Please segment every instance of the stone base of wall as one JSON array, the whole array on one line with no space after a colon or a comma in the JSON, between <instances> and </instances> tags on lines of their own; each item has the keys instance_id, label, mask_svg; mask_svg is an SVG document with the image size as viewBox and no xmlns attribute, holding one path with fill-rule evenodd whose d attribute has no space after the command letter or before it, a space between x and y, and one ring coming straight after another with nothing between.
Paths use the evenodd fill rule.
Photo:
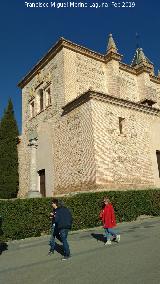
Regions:
<instances>
[{"instance_id":1,"label":"stone base of wall","mask_svg":"<svg viewBox=\"0 0 160 284\"><path fill-rule=\"evenodd\" d=\"M57 186L54 191L53 196L64 195L72 194L77 193L92 191L94 191L98 188L97 187L96 183L92 182L94 183L88 183L73 185L66 187Z\"/></svg>"},{"instance_id":2,"label":"stone base of wall","mask_svg":"<svg viewBox=\"0 0 160 284\"><path fill-rule=\"evenodd\" d=\"M117 191L126 190L137 190L141 189L139 190L145 189L143 190L154 188L156 187L152 184L142 183L144 184L140 183L138 184L139 183L134 184L128 183L105 183L103 184L97 184L97 188L100 188L106 191L113 190L119 190Z\"/></svg>"},{"instance_id":3,"label":"stone base of wall","mask_svg":"<svg viewBox=\"0 0 160 284\"><path fill-rule=\"evenodd\" d=\"M126 183L128 184L118 183L103 183L105 184L97 183L89 183L87 184L74 186L66 187L57 187L53 194L53 196L59 196L72 195L80 193L94 192L107 191L120 191L139 190L143 190L156 188L156 186L152 184L132 184Z\"/></svg>"}]
</instances>

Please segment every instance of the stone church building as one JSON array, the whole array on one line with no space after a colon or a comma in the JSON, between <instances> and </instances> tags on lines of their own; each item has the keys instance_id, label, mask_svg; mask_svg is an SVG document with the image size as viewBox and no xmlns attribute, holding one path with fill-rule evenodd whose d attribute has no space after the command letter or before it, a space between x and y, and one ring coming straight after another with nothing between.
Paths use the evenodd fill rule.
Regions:
<instances>
[{"instance_id":1,"label":"stone church building","mask_svg":"<svg viewBox=\"0 0 160 284\"><path fill-rule=\"evenodd\" d=\"M147 58L141 48L137 48L131 66L122 62L122 56L118 52L114 39L110 33L108 40L106 54L101 54L61 38L19 83L22 93L22 133L20 137L18 146L19 158L19 197L49 196L65 194L71 192L102 190L154 188L160 187L160 74L155 76L153 63Z\"/></svg>"}]
</instances>

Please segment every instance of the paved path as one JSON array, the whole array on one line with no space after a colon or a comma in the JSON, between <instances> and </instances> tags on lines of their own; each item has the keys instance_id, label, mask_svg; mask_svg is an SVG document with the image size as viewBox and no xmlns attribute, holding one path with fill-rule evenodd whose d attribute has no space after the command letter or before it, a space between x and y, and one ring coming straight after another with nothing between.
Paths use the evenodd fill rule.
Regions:
<instances>
[{"instance_id":1,"label":"paved path","mask_svg":"<svg viewBox=\"0 0 160 284\"><path fill-rule=\"evenodd\" d=\"M69 237L69 241L72 254L72 258L66 261L61 261L61 255L57 252L51 256L47 256L48 248L48 236L37 238L33 238L17 241L10 242L8 246L8 250L3 251L0 257L0 284L73 284L77 284L81 283L86 284L90 283L101 284L105 283L120 284L160 284L160 217L155 217L133 222L120 224L118 227L121 233L121 241L119 244L115 243L108 247L104 246L102 241L97 241L95 237L101 238L103 232L102 228L70 233ZM61 248L59 244L59 249Z\"/></svg>"}]
</instances>

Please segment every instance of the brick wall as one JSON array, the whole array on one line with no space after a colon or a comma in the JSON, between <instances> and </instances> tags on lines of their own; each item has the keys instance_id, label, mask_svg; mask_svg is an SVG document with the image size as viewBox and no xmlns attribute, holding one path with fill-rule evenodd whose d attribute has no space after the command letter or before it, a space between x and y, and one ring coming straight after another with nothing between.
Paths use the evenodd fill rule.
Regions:
<instances>
[{"instance_id":1,"label":"brick wall","mask_svg":"<svg viewBox=\"0 0 160 284\"><path fill-rule=\"evenodd\" d=\"M54 146L55 152L54 160L55 166L55 190L54 194L65 193L71 191L82 191L90 188L94 188L95 184L95 176L96 178L95 167L94 146L93 135L92 120L91 115L90 102L84 104L65 115L58 121L55 124L54 132L55 136Z\"/></svg>"},{"instance_id":2,"label":"brick wall","mask_svg":"<svg viewBox=\"0 0 160 284\"><path fill-rule=\"evenodd\" d=\"M98 101L93 100L92 103L95 148L96 166L96 180L98 184L107 188L127 188L154 187L154 176L152 166L150 147L151 143L151 132L153 123L156 118L154 116L134 110ZM119 117L124 118L122 133L120 133L119 124ZM154 154L156 157L156 149L154 149ZM158 172L158 167L154 169Z\"/></svg>"}]
</instances>

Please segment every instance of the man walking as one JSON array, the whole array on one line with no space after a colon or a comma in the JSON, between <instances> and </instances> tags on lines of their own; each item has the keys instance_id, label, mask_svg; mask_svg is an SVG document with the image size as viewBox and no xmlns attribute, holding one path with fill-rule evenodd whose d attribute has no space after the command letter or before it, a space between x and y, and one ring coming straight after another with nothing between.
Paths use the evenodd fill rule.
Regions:
<instances>
[{"instance_id":1,"label":"man walking","mask_svg":"<svg viewBox=\"0 0 160 284\"><path fill-rule=\"evenodd\" d=\"M71 213L68 208L67 208L61 204L60 203L58 199L54 198L52 201L52 206L55 210L54 221L56 230L58 230L59 235L63 244L64 258L63 256L62 260L67 260L70 256L70 250L69 245L67 239L68 233L72 226L72 217Z\"/></svg>"}]
</instances>

